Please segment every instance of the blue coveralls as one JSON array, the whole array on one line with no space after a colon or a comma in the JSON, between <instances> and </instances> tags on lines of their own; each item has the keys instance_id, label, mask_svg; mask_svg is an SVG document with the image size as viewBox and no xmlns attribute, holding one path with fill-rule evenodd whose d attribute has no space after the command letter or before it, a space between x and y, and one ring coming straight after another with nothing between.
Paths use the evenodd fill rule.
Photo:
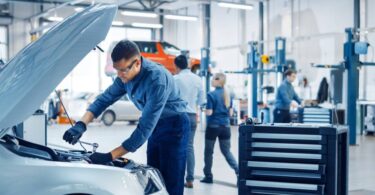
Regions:
<instances>
[{"instance_id":1,"label":"blue coveralls","mask_svg":"<svg viewBox=\"0 0 375 195\"><path fill-rule=\"evenodd\" d=\"M205 143L204 160L205 164L203 170L206 178L213 178L212 170L213 160L213 156L214 146L217 138L219 139L219 143L220 149L230 167L234 170L236 175L240 174L238 164L230 150L230 139L231 135L229 113L229 108L225 107L224 96L224 88L218 87L213 91L209 92L207 96L207 104L206 108L213 111L212 115L207 117L207 126L205 136Z\"/></svg>"},{"instance_id":2,"label":"blue coveralls","mask_svg":"<svg viewBox=\"0 0 375 195\"><path fill-rule=\"evenodd\" d=\"M184 178L186 162L186 150L190 129L189 118L186 112L186 102L180 98L178 89L171 74L165 68L146 59L142 58L141 69L139 74L132 80L124 84L120 78L116 78L113 84L104 91L87 110L91 112L97 117L109 106L126 94L138 109L142 111L142 115L136 128L128 139L121 144L128 152L135 152L148 138L147 155L147 164L158 169L161 173L164 179L168 193L172 195L179 195L183 194L184 186Z\"/></svg>"},{"instance_id":3,"label":"blue coveralls","mask_svg":"<svg viewBox=\"0 0 375 195\"><path fill-rule=\"evenodd\" d=\"M277 91L275 104L275 108L273 112L274 116L274 123L287 123L291 122L290 111L290 105L293 99L294 100L299 104L301 103L301 100L296 93L291 83L286 79L281 83Z\"/></svg>"}]
</instances>

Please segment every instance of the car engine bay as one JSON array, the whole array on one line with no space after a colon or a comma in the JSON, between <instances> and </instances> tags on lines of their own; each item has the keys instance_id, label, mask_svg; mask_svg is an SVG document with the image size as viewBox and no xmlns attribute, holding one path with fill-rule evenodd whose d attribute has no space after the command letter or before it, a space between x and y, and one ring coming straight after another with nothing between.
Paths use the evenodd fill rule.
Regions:
<instances>
[{"instance_id":1,"label":"car engine bay","mask_svg":"<svg viewBox=\"0 0 375 195\"><path fill-rule=\"evenodd\" d=\"M27 141L12 135L4 135L0 140L0 146L4 147L13 153L20 156L24 157L40 159L50 161L64 162L77 163L92 164L89 158L90 155L94 153L94 152L98 146L93 147L93 151L79 150L64 150L54 149ZM139 164L131 160L123 158L119 158L104 166L109 166L121 168L125 169L130 170L131 173L136 175L139 182L144 189L145 194L152 194L157 192L165 188L164 181L159 171L156 169L147 165Z\"/></svg>"}]
</instances>

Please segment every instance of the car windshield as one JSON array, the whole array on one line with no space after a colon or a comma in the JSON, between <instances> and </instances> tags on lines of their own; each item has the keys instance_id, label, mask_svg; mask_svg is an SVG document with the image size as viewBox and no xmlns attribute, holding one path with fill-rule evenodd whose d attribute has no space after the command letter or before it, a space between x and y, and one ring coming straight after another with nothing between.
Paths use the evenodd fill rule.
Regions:
<instances>
[{"instance_id":1,"label":"car windshield","mask_svg":"<svg viewBox=\"0 0 375 195\"><path fill-rule=\"evenodd\" d=\"M168 43L164 42L163 41L162 45L165 53L171 55L177 56L181 54L181 50L178 48Z\"/></svg>"}]
</instances>

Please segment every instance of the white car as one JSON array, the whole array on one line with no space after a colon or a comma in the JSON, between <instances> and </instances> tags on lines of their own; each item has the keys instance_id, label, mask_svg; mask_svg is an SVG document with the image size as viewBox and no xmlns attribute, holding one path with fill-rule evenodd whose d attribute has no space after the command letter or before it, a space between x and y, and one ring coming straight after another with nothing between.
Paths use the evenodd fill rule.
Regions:
<instances>
[{"instance_id":1,"label":"white car","mask_svg":"<svg viewBox=\"0 0 375 195\"><path fill-rule=\"evenodd\" d=\"M126 95L117 101L112 105L105 110L102 115L98 117L106 126L110 126L116 121L128 121L133 124L137 121L138 121L141 115L141 111L139 111L135 105L130 101Z\"/></svg>"},{"instance_id":2,"label":"white car","mask_svg":"<svg viewBox=\"0 0 375 195\"><path fill-rule=\"evenodd\" d=\"M88 157L91 153L86 151L69 151L59 150L26 141L13 136L14 126L27 119L43 102L50 93L79 62L89 52L100 42L104 39L116 14L117 6L113 5L95 5L71 16L51 29L36 41L28 45L11 60L0 73L0 168L0 184L1 194L8 195L35 194L41 195L84 194L90 195L151 194L167 194L163 180L157 170L151 167L136 164L123 159L119 159L106 165L96 165L91 163Z\"/></svg>"}]
</instances>

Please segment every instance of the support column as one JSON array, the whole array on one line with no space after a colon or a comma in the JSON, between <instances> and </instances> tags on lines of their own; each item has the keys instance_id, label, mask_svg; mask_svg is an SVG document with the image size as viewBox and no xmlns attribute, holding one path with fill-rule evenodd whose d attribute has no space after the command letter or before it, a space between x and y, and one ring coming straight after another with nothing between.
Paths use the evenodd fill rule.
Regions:
<instances>
[{"instance_id":1,"label":"support column","mask_svg":"<svg viewBox=\"0 0 375 195\"><path fill-rule=\"evenodd\" d=\"M210 30L211 8L211 4L209 0L208 4L203 4L202 7L202 25L203 35L202 37L203 47L201 50L201 57L200 74L202 81L204 92L206 96L209 91L210 87L210 76L208 71L210 60L210 55L211 39ZM204 112L201 112L200 119L201 122L200 125L201 130L204 131L206 128L206 117ZM207 96L206 99L207 101Z\"/></svg>"},{"instance_id":2,"label":"support column","mask_svg":"<svg viewBox=\"0 0 375 195\"><path fill-rule=\"evenodd\" d=\"M164 41L164 17L163 13L164 15L164 11L165 10L161 9L160 10L159 22L163 27L159 29L159 41Z\"/></svg>"},{"instance_id":3,"label":"support column","mask_svg":"<svg viewBox=\"0 0 375 195\"><path fill-rule=\"evenodd\" d=\"M264 53L264 6L263 1L260 1L259 4L259 54L263 55ZM264 77L264 73L260 72L260 87L263 87ZM260 61L260 63L259 65L261 70L265 69L264 68L264 64ZM263 100L263 96L261 92L260 94L259 99L261 101Z\"/></svg>"},{"instance_id":4,"label":"support column","mask_svg":"<svg viewBox=\"0 0 375 195\"><path fill-rule=\"evenodd\" d=\"M203 5L203 48L210 50L211 44L211 31L210 27L211 11L211 4L209 3ZM210 61L210 52L208 51L206 56L207 60L208 63L206 67L202 67L203 65L203 63L201 67L201 72L202 72L201 76L204 77L205 81L205 87L206 93L209 91L210 87L210 78L208 73L208 69ZM203 68L207 68L206 70Z\"/></svg>"}]
</instances>

